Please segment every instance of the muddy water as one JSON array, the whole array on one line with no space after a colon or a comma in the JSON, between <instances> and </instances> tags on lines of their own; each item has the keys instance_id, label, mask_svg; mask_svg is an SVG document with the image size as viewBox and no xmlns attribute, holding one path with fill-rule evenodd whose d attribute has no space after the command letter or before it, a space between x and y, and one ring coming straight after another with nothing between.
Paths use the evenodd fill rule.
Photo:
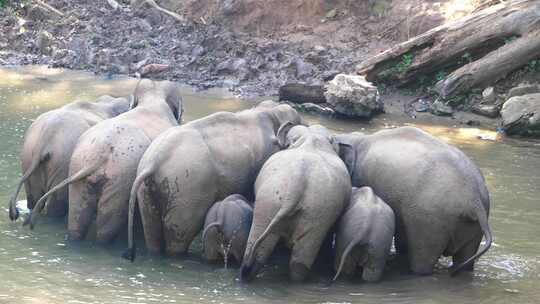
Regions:
<instances>
[{"instance_id":1,"label":"muddy water","mask_svg":"<svg viewBox=\"0 0 540 304\"><path fill-rule=\"evenodd\" d=\"M68 244L65 240L64 222L43 220L34 232L22 227L20 222L10 224L5 206L0 209L0 303L272 303L276 302L305 303L539 303L540 296L540 145L534 142L510 141L499 143L479 140L477 136L493 136L490 131L425 125L421 127L441 138L458 146L476 162L485 175L492 197L491 225L495 236L495 246L478 261L475 274L465 274L451 279L443 268L447 261L443 260L435 275L428 277L410 276L398 268L391 269L380 284L365 284L355 281L340 281L330 286L326 285L327 276L317 276L302 284L289 284L283 260L276 260L277 266L266 268L258 281L248 285L242 285L235 281L236 270L203 264L198 258L201 244L195 243L190 256L183 260L149 257L142 252L133 265L119 257L124 245L122 241L112 247L100 247L88 242L78 245ZM134 88L135 81L130 79L104 79L84 73L31 67L12 69L0 68L0 202L5 205L20 173L18 154L26 128L39 114L75 99L90 99L103 94L122 95ZM249 107L250 103L238 100L221 91L196 93L186 86L184 94L187 121L220 110L235 110ZM368 133L391 125L388 117L379 118L371 125L306 116L307 121L321 123L337 131L363 130ZM392 120L394 125L403 125Z\"/></svg>"}]
</instances>

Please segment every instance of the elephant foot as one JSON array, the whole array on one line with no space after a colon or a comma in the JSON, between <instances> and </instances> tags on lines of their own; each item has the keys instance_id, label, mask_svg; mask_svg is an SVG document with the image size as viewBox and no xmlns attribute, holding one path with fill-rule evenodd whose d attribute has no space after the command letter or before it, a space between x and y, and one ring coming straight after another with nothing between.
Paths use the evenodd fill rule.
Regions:
<instances>
[{"instance_id":1,"label":"elephant foot","mask_svg":"<svg viewBox=\"0 0 540 304\"><path fill-rule=\"evenodd\" d=\"M239 273L239 277L240 281L244 282L248 282L253 280L258 272L259 270L262 266L259 262L255 262L249 265L245 263L241 265Z\"/></svg>"},{"instance_id":2,"label":"elephant foot","mask_svg":"<svg viewBox=\"0 0 540 304\"><path fill-rule=\"evenodd\" d=\"M304 264L300 263L291 263L290 268L290 273L289 275L291 280L295 282L299 282L304 281L307 276L309 272L309 270Z\"/></svg>"},{"instance_id":3,"label":"elephant foot","mask_svg":"<svg viewBox=\"0 0 540 304\"><path fill-rule=\"evenodd\" d=\"M132 247L128 248L122 253L122 257L125 259L130 260L128 261L134 262L134 260L136 256L136 250L135 245Z\"/></svg>"}]
</instances>

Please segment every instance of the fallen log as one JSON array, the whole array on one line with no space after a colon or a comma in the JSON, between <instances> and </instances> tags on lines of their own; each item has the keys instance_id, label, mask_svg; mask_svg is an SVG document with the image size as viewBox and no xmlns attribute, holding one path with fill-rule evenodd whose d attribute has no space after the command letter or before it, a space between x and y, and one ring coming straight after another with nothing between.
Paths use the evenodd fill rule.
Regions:
<instances>
[{"instance_id":1,"label":"fallen log","mask_svg":"<svg viewBox=\"0 0 540 304\"><path fill-rule=\"evenodd\" d=\"M360 63L356 68L358 74L365 75L369 81L401 84L406 84L423 77L433 77L437 74L439 78L435 88L443 98L450 97L474 87L491 83L505 76L510 72L521 67L531 60L540 57L540 0L514 0L491 6L450 23L442 25L387 50Z\"/></svg>"},{"instance_id":2,"label":"fallen log","mask_svg":"<svg viewBox=\"0 0 540 304\"><path fill-rule=\"evenodd\" d=\"M151 8L153 8L171 17L181 23L183 23L187 20L184 17L172 11L166 9L160 6L153 0L143 0L141 1L135 1L135 7L141 8L145 5L146 5Z\"/></svg>"}]
</instances>

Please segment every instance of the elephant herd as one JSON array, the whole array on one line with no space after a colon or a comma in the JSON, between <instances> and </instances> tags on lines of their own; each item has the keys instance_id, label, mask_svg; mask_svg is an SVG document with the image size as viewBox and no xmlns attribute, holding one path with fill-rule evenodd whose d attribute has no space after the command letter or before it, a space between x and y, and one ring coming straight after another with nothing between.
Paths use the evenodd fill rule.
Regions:
<instances>
[{"instance_id":1,"label":"elephant herd","mask_svg":"<svg viewBox=\"0 0 540 304\"><path fill-rule=\"evenodd\" d=\"M452 273L462 270L472 270L475 260L489 249L493 238L488 223L490 199L482 174L469 158L459 150L416 128L404 127L380 131L370 135L360 133L334 134L321 125L306 126L298 112L288 105L265 101L250 109L235 113L219 112L182 125L183 104L178 85L172 82L143 79L138 83L132 96L125 98L101 97L94 102L75 102L38 116L27 131L21 154L22 176L10 201L9 218L15 221L19 215L15 201L24 184L31 215L24 222L33 228L39 216L68 217L68 239L75 241L86 239L91 222L96 222L96 242L111 243L127 226L129 247L122 256L133 261L135 257L134 230L135 215L140 214L147 251L177 257L186 253L195 237L202 231L203 257L209 261L233 259L240 264L239 278L246 281L254 278L281 241L290 250L289 275L292 280L301 281L307 277L316 258L326 250L330 250L336 272L334 280L342 273L352 275L359 273L365 281L378 281L382 275L393 243L398 255L405 257L412 273L430 275L440 256L451 256L453 260ZM483 236L487 242L478 252Z\"/></svg>"}]
</instances>

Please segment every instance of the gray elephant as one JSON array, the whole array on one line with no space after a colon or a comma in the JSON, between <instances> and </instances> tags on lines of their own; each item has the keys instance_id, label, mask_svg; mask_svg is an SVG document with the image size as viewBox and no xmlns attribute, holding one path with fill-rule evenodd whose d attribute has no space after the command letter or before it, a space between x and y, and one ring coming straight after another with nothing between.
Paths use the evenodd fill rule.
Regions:
<instances>
[{"instance_id":1,"label":"gray elephant","mask_svg":"<svg viewBox=\"0 0 540 304\"><path fill-rule=\"evenodd\" d=\"M379 281L383 273L392 244L395 228L395 217L391 208L375 194L370 187L363 187L361 188L353 188L350 203L342 215L337 224L335 243L336 245L336 255L335 264L336 274L333 280L336 280L341 272L353 275L358 268L362 268L362 279L368 282L372 282Z\"/></svg>"},{"instance_id":2,"label":"gray elephant","mask_svg":"<svg viewBox=\"0 0 540 304\"><path fill-rule=\"evenodd\" d=\"M492 236L488 223L490 200L488 191L481 172L463 152L414 127L403 127L389 130L383 130L370 135L354 133L337 136L339 142L343 144L340 154L350 171L354 187L368 186L392 208L396 216L396 249L398 253L408 257L410 269L416 274L429 275L441 255L453 257L452 275L463 269L472 270L475 260L488 250L492 242ZM483 235L486 239L486 245L477 253Z\"/></svg>"},{"instance_id":3,"label":"gray elephant","mask_svg":"<svg viewBox=\"0 0 540 304\"><path fill-rule=\"evenodd\" d=\"M240 263L244 253L251 225L253 214L253 209L247 201L245 197L239 194L233 194L221 201L216 203L211 207L206 215L202 237L203 249L203 255L206 260L211 261L216 261L222 258L225 262L227 268L229 256L232 256L236 262Z\"/></svg>"},{"instance_id":4,"label":"gray elephant","mask_svg":"<svg viewBox=\"0 0 540 304\"><path fill-rule=\"evenodd\" d=\"M70 164L70 177L52 189L40 199L36 206L40 210L47 196L69 184L68 239L79 240L85 238L89 226L95 218L96 222L96 242L105 243L112 241L127 222L127 211L130 190L136 175L137 166L141 157L154 138L167 129L178 124L181 120L183 109L179 85L169 81L155 82L143 78L138 84L135 90L132 110L109 120L97 124L82 135L73 153ZM35 220L35 211L32 215L31 226Z\"/></svg>"},{"instance_id":5,"label":"gray elephant","mask_svg":"<svg viewBox=\"0 0 540 304\"><path fill-rule=\"evenodd\" d=\"M292 250L289 262L289 276L294 281L301 281L306 277L327 235L350 199L351 187L350 177L346 167L338 155L338 148L328 130L320 126L295 126L287 132L285 127L281 127L278 137L281 145L288 148L273 155L264 165L255 182L255 204L253 221L246 250L240 271L240 279L248 281L254 278L260 268L272 253L278 241L282 238Z\"/></svg>"},{"instance_id":6,"label":"gray elephant","mask_svg":"<svg viewBox=\"0 0 540 304\"><path fill-rule=\"evenodd\" d=\"M184 254L194 238L202 229L207 211L216 202L234 193L252 197L253 183L262 165L271 155L279 150L276 135L278 128L285 123L290 122L297 125L301 120L299 114L291 107L270 101L266 101L251 109L236 113L219 112L169 130L156 139L145 153L138 167L137 176L132 189L130 199L128 232L129 236L129 248L122 256L133 261L135 252L133 244L133 216L137 199L142 220L147 249L153 253L160 253L163 247L167 255L174 256Z\"/></svg>"},{"instance_id":7,"label":"gray elephant","mask_svg":"<svg viewBox=\"0 0 540 304\"><path fill-rule=\"evenodd\" d=\"M19 193L24 183L28 209L33 209L37 200L45 193L68 176L69 161L79 138L84 132L97 123L116 116L129 110L130 98L116 98L109 96L103 96L92 102L78 101L66 105L60 108L42 114L34 121L26 132L21 154L21 162L23 175L19 181L15 191L9 202L9 216L11 220L16 220L19 214L15 204ZM68 208L68 194L66 189L49 197L46 214L53 217L60 217L66 215Z\"/></svg>"}]
</instances>

